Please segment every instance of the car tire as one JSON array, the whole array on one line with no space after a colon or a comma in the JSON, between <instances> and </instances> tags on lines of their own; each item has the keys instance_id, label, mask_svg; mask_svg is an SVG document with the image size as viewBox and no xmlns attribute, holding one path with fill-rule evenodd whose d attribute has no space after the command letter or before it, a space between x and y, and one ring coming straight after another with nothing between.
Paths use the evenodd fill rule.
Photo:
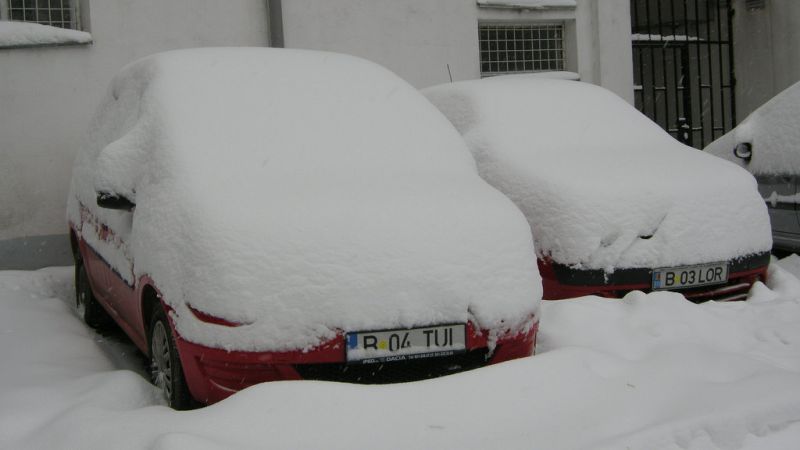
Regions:
<instances>
[{"instance_id":1,"label":"car tire","mask_svg":"<svg viewBox=\"0 0 800 450\"><path fill-rule=\"evenodd\" d=\"M78 314L89 327L96 329L102 329L109 326L113 320L96 299L92 291L87 272L84 265L80 262L76 262L75 271L75 282L76 306Z\"/></svg>"},{"instance_id":2,"label":"car tire","mask_svg":"<svg viewBox=\"0 0 800 450\"><path fill-rule=\"evenodd\" d=\"M165 312L160 306L154 308L150 323L148 341L150 353L150 366L151 382L161 390L170 407L177 410L185 410L194 408L196 404L191 395L188 388L170 324Z\"/></svg>"}]
</instances>

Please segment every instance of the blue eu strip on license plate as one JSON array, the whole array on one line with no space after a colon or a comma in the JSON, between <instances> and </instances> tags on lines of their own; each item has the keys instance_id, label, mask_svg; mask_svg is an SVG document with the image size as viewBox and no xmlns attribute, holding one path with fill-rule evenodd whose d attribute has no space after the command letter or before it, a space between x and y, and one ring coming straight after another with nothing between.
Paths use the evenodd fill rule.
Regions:
<instances>
[{"instance_id":1,"label":"blue eu strip on license plate","mask_svg":"<svg viewBox=\"0 0 800 450\"><path fill-rule=\"evenodd\" d=\"M651 286L653 290L671 290L722 284L728 282L728 266L727 262L721 262L698 265L653 269L652 284Z\"/></svg>"},{"instance_id":2,"label":"blue eu strip on license plate","mask_svg":"<svg viewBox=\"0 0 800 450\"><path fill-rule=\"evenodd\" d=\"M347 364L367 364L420 359L436 357L444 357L466 352L466 326L462 324L453 324L407 329L372 331L348 332L345 337Z\"/></svg>"}]
</instances>

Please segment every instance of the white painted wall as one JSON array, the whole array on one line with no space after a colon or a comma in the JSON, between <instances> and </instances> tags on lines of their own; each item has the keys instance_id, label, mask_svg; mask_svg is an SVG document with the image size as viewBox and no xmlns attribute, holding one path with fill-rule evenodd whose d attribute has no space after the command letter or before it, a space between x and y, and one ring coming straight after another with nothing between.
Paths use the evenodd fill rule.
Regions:
<instances>
[{"instance_id":1,"label":"white painted wall","mask_svg":"<svg viewBox=\"0 0 800 450\"><path fill-rule=\"evenodd\" d=\"M602 86L614 92L630 103L634 103L630 0L578 0L576 12L578 67L581 80Z\"/></svg>"},{"instance_id":2,"label":"white painted wall","mask_svg":"<svg viewBox=\"0 0 800 450\"><path fill-rule=\"evenodd\" d=\"M734 32L735 69L737 78L736 98L737 102L737 118L741 121L751 112L778 93L792 84L800 80L800 0L767 0L765 9L749 11L745 8L745 0L735 0Z\"/></svg>"},{"instance_id":3,"label":"white painted wall","mask_svg":"<svg viewBox=\"0 0 800 450\"><path fill-rule=\"evenodd\" d=\"M302 48L333 51L355 55L377 62L396 73L416 87L424 87L449 81L447 67L448 63L454 80L473 79L479 77L477 9L476 2L469 0L282 0L284 40L286 48Z\"/></svg>"},{"instance_id":4,"label":"white painted wall","mask_svg":"<svg viewBox=\"0 0 800 450\"><path fill-rule=\"evenodd\" d=\"M390 69L415 86L421 88L449 81L448 64L454 80L476 79L480 76L479 59L478 22L562 22L565 26L566 70L577 71L577 46L575 38L575 9L536 10L521 8L479 8L475 0L282 0L284 40L286 48L303 48L332 51L356 55L376 62Z\"/></svg>"},{"instance_id":5,"label":"white painted wall","mask_svg":"<svg viewBox=\"0 0 800 450\"><path fill-rule=\"evenodd\" d=\"M87 29L93 34L94 45L24 49L0 49L0 233L0 269L9 253L28 254L31 246L39 247L66 232L64 209L73 158L83 129L112 76L126 63L152 53L174 48L229 45L266 45L268 40L267 0L81 0L88 5ZM579 71L583 80L605 86L632 103L633 93L629 0L578 0L578 9L553 9L547 10L479 8L474 0L281 0L284 46L334 51L357 55L380 63L420 88L449 81L448 64L454 80L479 78L478 21L509 22L564 22L565 28L566 70Z\"/></svg>"},{"instance_id":6,"label":"white painted wall","mask_svg":"<svg viewBox=\"0 0 800 450\"><path fill-rule=\"evenodd\" d=\"M0 49L0 264L4 257L2 244L4 240L66 233L65 204L72 162L80 136L113 75L128 62L153 53L170 49L204 46L245 45L263 46L268 43L266 0L104 0L88 2L89 30L93 34L94 44L85 46Z\"/></svg>"}]
</instances>

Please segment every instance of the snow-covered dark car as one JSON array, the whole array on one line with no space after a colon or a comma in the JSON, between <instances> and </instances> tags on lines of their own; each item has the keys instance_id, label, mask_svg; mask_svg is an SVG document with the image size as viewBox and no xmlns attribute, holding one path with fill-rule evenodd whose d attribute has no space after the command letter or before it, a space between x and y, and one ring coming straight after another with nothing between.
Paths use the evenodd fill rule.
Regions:
<instances>
[{"instance_id":1,"label":"snow-covered dark car","mask_svg":"<svg viewBox=\"0 0 800 450\"><path fill-rule=\"evenodd\" d=\"M87 324L99 325L110 316L152 361L153 378L174 408L218 401L254 383L276 380L315 379L373 382L426 378L533 354L537 329L541 285L527 222L512 202L481 179L468 149L447 120L416 90L386 70L361 59L331 53L254 48L182 50L155 55L129 65L115 77L76 157L67 212L76 266L76 291L79 310Z\"/></svg>"},{"instance_id":2,"label":"snow-covered dark car","mask_svg":"<svg viewBox=\"0 0 800 450\"><path fill-rule=\"evenodd\" d=\"M520 76L509 76L439 85L422 91L462 133L478 164L479 172L488 182L509 196L524 212L532 228L546 300L592 294L616 297L632 290L679 290L692 301L744 299L755 280L765 280L771 244L768 215L751 176L739 167L681 144L609 90L585 83Z\"/></svg>"},{"instance_id":3,"label":"snow-covered dark car","mask_svg":"<svg viewBox=\"0 0 800 450\"><path fill-rule=\"evenodd\" d=\"M752 113L733 130L708 145L705 150L710 153L741 165L755 176L760 192L768 207L772 229L774 248L800 252L800 221L798 181L800 177L800 98L800 83L796 83L783 91Z\"/></svg>"}]
</instances>

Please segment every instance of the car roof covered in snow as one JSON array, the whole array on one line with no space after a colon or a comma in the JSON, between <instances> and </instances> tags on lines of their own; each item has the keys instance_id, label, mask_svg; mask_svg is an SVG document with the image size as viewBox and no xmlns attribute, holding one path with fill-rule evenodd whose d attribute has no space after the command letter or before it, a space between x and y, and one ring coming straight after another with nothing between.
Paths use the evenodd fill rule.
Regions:
<instances>
[{"instance_id":1,"label":"car roof covered in snow","mask_svg":"<svg viewBox=\"0 0 800 450\"><path fill-rule=\"evenodd\" d=\"M68 214L73 223L79 223L81 205L129 237L111 243L93 242L118 271L131 280L149 274L177 314L178 333L201 344L240 350L282 350L304 348L333 337L338 330L385 329L472 319L479 326L499 334L519 329L537 309L541 293L532 241L524 217L511 202L479 178L472 158L450 123L411 86L380 66L358 58L322 52L257 48L221 48L173 51L146 58L127 66L114 80L76 160ZM93 207L100 190L125 195L138 205L132 214ZM188 312L187 304L211 315L248 325L231 330L198 321ZM127 268L122 253L135 262Z\"/></svg>"},{"instance_id":2,"label":"car roof covered in snow","mask_svg":"<svg viewBox=\"0 0 800 450\"><path fill-rule=\"evenodd\" d=\"M800 101L800 81L784 90L752 113L734 129L707 146L705 151L738 164L755 174L800 174ZM740 143L751 144L752 156L749 162L734 156L733 150Z\"/></svg>"},{"instance_id":3,"label":"car roof covered in snow","mask_svg":"<svg viewBox=\"0 0 800 450\"><path fill-rule=\"evenodd\" d=\"M523 77L507 77L500 79L465 81L427 88L422 92L448 117L464 137L476 159L482 177L509 196L523 210L531 224L538 253L564 264L611 271L620 268L667 266L723 260L768 250L771 245L768 217L752 178L739 168L681 144L616 95L600 87L581 82Z\"/></svg>"}]
</instances>

